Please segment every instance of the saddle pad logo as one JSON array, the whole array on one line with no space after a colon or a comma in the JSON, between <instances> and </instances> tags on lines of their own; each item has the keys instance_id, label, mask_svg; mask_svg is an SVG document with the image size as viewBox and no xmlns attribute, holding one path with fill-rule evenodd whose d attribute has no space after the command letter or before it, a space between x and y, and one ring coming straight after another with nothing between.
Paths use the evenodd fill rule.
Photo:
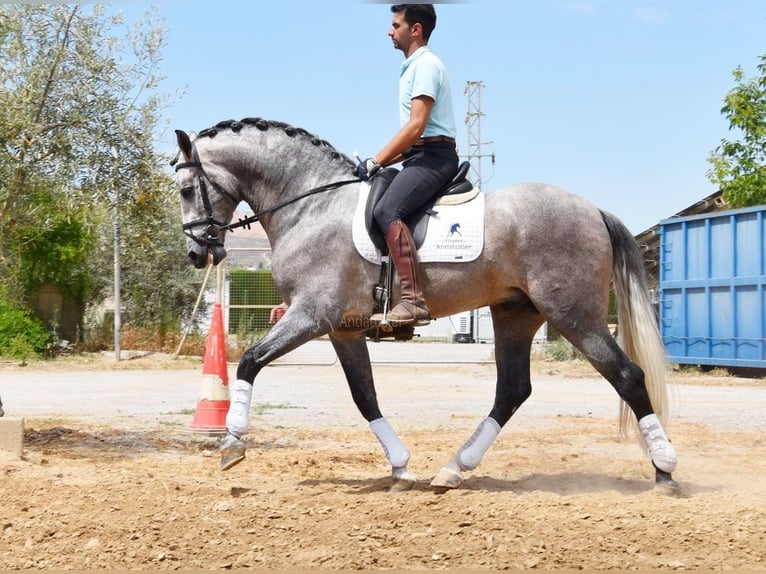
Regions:
<instances>
[{"instance_id":1,"label":"saddle pad logo","mask_svg":"<svg viewBox=\"0 0 766 574\"><path fill-rule=\"evenodd\" d=\"M472 201L458 205L437 205L433 210L437 213L431 216L425 240L418 252L421 262L469 262L477 259L483 250L484 236L484 193L479 193ZM353 241L360 255L372 263L381 264L381 254L369 238L364 221L364 213L370 185L362 182L352 227Z\"/></svg>"}]
</instances>

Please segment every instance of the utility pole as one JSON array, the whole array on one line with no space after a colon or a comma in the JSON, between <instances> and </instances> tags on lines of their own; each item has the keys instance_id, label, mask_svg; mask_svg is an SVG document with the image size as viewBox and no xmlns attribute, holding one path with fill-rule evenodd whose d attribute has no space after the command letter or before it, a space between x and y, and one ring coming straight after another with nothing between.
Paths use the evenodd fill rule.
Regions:
<instances>
[{"instance_id":1,"label":"utility pole","mask_svg":"<svg viewBox=\"0 0 766 574\"><path fill-rule=\"evenodd\" d=\"M119 189L115 182L117 181L119 153L117 148L113 146L111 149L113 160L113 171L112 186L114 195L113 200L113 223L114 235L113 239L114 275L113 301L114 303L114 348L115 360L120 362L121 356L121 275L120 242L121 229L120 214Z\"/></svg>"},{"instance_id":2,"label":"utility pole","mask_svg":"<svg viewBox=\"0 0 766 574\"><path fill-rule=\"evenodd\" d=\"M467 96L468 104L468 109L465 122L468 128L468 144L467 154L463 156L470 162L471 167L469 171L468 178L476 189L481 190L484 182L482 175L482 161L484 157L491 157L493 166L495 162L495 153L487 154L482 154L482 146L494 143L482 141L481 122L483 115L481 97L482 89L486 86L480 81L468 81L464 92ZM469 338L478 342L483 334L484 323L479 321L482 314L489 310L475 309L469 312L470 330Z\"/></svg>"},{"instance_id":3,"label":"utility pole","mask_svg":"<svg viewBox=\"0 0 766 574\"><path fill-rule=\"evenodd\" d=\"M468 128L468 147L467 154L463 156L471 163L471 169L469 173L469 178L475 187L481 189L483 181L482 176L482 159L485 157L490 157L493 165L495 161L495 153L487 154L482 154L482 145L488 145L494 143L490 141L488 142L482 142L481 125L481 119L484 115L482 111L481 96L481 91L486 86L480 81L468 81L464 92L467 96L468 102L468 110L465 121Z\"/></svg>"}]
</instances>

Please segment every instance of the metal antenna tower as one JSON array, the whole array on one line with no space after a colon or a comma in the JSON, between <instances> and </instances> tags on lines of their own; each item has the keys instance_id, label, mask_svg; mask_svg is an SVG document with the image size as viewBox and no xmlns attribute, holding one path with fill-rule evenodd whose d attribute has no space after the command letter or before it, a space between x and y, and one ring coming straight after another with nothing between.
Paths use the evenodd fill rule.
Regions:
<instances>
[{"instance_id":1,"label":"metal antenna tower","mask_svg":"<svg viewBox=\"0 0 766 574\"><path fill-rule=\"evenodd\" d=\"M494 152L490 154L482 154L482 145L488 145L494 142L482 142L481 127L481 119L484 115L481 108L481 90L486 86L480 81L468 81L464 92L467 96L468 102L468 111L466 117L465 122L468 127L468 148L467 152L464 156L471 164L471 169L468 177L476 188L482 189L482 158L487 157L491 157L492 163L496 162Z\"/></svg>"}]
</instances>

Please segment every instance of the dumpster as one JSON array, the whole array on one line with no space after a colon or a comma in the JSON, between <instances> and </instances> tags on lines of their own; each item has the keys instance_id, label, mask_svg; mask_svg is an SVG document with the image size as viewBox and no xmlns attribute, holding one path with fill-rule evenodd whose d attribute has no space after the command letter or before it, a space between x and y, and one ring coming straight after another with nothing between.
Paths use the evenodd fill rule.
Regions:
<instances>
[{"instance_id":1,"label":"dumpster","mask_svg":"<svg viewBox=\"0 0 766 574\"><path fill-rule=\"evenodd\" d=\"M764 303L766 299L766 235L764 225L766 206L760 206L664 220L659 223L660 243L659 315L660 330L670 361L674 363L734 367L766 367L766 324Z\"/></svg>"}]
</instances>

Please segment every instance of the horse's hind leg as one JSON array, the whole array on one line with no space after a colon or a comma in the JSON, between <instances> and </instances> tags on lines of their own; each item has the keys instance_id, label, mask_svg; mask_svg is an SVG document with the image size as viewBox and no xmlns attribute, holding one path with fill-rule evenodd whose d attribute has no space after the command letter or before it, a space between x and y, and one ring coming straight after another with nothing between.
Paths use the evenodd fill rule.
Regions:
<instances>
[{"instance_id":1,"label":"horse's hind leg","mask_svg":"<svg viewBox=\"0 0 766 574\"><path fill-rule=\"evenodd\" d=\"M378 439L392 467L393 482L389 492L399 492L412 489L417 478L407 470L410 452L401 441L387 420L383 417L379 408L365 336L363 332L337 333L329 335L347 379L353 399L362 416L369 422L370 428Z\"/></svg>"},{"instance_id":2,"label":"horse's hind leg","mask_svg":"<svg viewBox=\"0 0 766 574\"><path fill-rule=\"evenodd\" d=\"M658 492L669 494L679 492L680 486L671 477L677 463L676 453L655 413L650 396L647 389L643 370L629 359L610 334L606 326L589 329L572 329L567 325L556 325L560 332L581 351L590 362L610 383L635 415L642 438L656 472L655 486Z\"/></svg>"},{"instance_id":3,"label":"horse's hind leg","mask_svg":"<svg viewBox=\"0 0 766 574\"><path fill-rule=\"evenodd\" d=\"M455 455L436 475L431 483L432 488L439 490L457 488L464 480L463 472L476 468L502 428L521 405L531 395L530 360L531 344L535 333L543 322L542 317L527 299L511 301L491 307L495 339L495 358L497 369L496 391L494 404L489 414L479 425L467 442L459 449Z\"/></svg>"}]
</instances>

